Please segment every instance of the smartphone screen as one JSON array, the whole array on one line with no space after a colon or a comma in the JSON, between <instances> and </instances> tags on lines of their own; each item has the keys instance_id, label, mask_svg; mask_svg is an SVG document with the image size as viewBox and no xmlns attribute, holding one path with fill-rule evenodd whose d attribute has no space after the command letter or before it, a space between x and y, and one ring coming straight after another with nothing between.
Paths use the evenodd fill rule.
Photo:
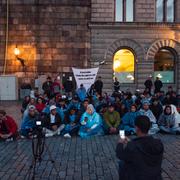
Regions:
<instances>
[{"instance_id":1,"label":"smartphone screen","mask_svg":"<svg viewBox=\"0 0 180 180\"><path fill-rule=\"evenodd\" d=\"M36 125L41 125L41 121L36 121Z\"/></svg>"},{"instance_id":2,"label":"smartphone screen","mask_svg":"<svg viewBox=\"0 0 180 180\"><path fill-rule=\"evenodd\" d=\"M121 139L125 139L125 131L124 130L120 130L119 133Z\"/></svg>"}]
</instances>

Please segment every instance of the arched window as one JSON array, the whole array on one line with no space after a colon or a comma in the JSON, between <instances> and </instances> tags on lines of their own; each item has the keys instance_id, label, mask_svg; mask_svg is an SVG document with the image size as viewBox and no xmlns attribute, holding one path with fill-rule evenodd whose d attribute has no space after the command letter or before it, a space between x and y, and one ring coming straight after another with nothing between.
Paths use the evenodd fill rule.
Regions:
<instances>
[{"instance_id":1,"label":"arched window","mask_svg":"<svg viewBox=\"0 0 180 180\"><path fill-rule=\"evenodd\" d=\"M163 83L174 83L175 67L175 58L174 54L171 49L162 48L157 52L155 56L154 69L154 80L157 77L159 77Z\"/></svg>"},{"instance_id":2,"label":"arched window","mask_svg":"<svg viewBox=\"0 0 180 180\"><path fill-rule=\"evenodd\" d=\"M134 83L134 59L135 61L134 54L128 49L120 49L122 50L118 50L114 55L113 64L114 76L117 77L120 83Z\"/></svg>"},{"instance_id":3,"label":"arched window","mask_svg":"<svg viewBox=\"0 0 180 180\"><path fill-rule=\"evenodd\" d=\"M174 19L175 14L174 10L175 2L174 0L156 0L156 22L174 22L174 20L175 18Z\"/></svg>"},{"instance_id":4,"label":"arched window","mask_svg":"<svg viewBox=\"0 0 180 180\"><path fill-rule=\"evenodd\" d=\"M134 20L134 0L116 0L115 9L115 21L120 22L133 22Z\"/></svg>"}]
</instances>

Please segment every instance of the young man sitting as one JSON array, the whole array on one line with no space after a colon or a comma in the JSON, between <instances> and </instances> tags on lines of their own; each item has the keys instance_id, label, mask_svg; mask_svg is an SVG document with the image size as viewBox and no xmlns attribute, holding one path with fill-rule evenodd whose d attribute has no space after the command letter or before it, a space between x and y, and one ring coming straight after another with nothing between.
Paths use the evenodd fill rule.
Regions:
<instances>
[{"instance_id":1,"label":"young man sitting","mask_svg":"<svg viewBox=\"0 0 180 180\"><path fill-rule=\"evenodd\" d=\"M28 138L32 138L34 127L35 129L36 124L36 120L38 120L38 114L35 106L34 105L30 105L28 108L27 114L25 115L24 115L21 126L21 135L26 137Z\"/></svg>"},{"instance_id":2,"label":"young man sitting","mask_svg":"<svg viewBox=\"0 0 180 180\"><path fill-rule=\"evenodd\" d=\"M63 122L62 121L60 115L58 114L56 109L58 108L54 105L53 105L51 106L50 107L50 112L45 118L45 124L44 122L46 129L46 135L47 137L56 135L60 135L61 131L64 129L65 125L61 123Z\"/></svg>"},{"instance_id":3,"label":"young man sitting","mask_svg":"<svg viewBox=\"0 0 180 180\"><path fill-rule=\"evenodd\" d=\"M17 125L15 121L12 117L8 116L4 110L0 110L0 141L4 141L11 138L15 139L17 136L18 135L17 130Z\"/></svg>"},{"instance_id":4,"label":"young man sitting","mask_svg":"<svg viewBox=\"0 0 180 180\"><path fill-rule=\"evenodd\" d=\"M115 110L113 105L111 103L108 107L108 110L104 113L103 118L104 116L105 126L105 127L107 134L117 134L119 129L120 121L121 121L119 113L116 111Z\"/></svg>"},{"instance_id":5,"label":"young man sitting","mask_svg":"<svg viewBox=\"0 0 180 180\"><path fill-rule=\"evenodd\" d=\"M163 145L161 141L161 140L153 138L152 136L148 136L148 132L150 128L151 124L149 119L147 116L141 115L136 118L135 123L137 138L134 139L130 141L127 137L120 139L118 144L116 148L116 156L120 159L119 168L119 179L124 180L162 180L161 173L161 167L164 149Z\"/></svg>"}]
</instances>

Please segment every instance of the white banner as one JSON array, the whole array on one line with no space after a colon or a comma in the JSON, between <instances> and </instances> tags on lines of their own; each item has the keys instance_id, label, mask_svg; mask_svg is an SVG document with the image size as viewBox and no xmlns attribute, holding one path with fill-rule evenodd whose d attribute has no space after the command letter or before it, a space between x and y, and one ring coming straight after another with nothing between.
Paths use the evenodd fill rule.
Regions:
<instances>
[{"instance_id":1,"label":"white banner","mask_svg":"<svg viewBox=\"0 0 180 180\"><path fill-rule=\"evenodd\" d=\"M84 84L83 85L87 91L89 88L95 81L99 68L95 68L83 69L72 68L73 73L76 81L77 87L78 89L80 86L80 84Z\"/></svg>"}]
</instances>

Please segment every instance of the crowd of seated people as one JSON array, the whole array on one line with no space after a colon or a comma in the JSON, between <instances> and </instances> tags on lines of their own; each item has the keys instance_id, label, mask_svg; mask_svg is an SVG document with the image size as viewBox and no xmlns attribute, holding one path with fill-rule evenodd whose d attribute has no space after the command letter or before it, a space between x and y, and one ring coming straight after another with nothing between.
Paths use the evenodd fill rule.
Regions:
<instances>
[{"instance_id":1,"label":"crowd of seated people","mask_svg":"<svg viewBox=\"0 0 180 180\"><path fill-rule=\"evenodd\" d=\"M149 132L149 134L155 134L159 132L171 134L180 134L180 116L177 110L179 99L175 92L170 87L166 94L160 91L153 95L149 93L137 91L133 94L128 90L124 92L117 91L110 95L103 93L101 89L96 90L94 84L87 91L82 84L73 96L65 96L62 90L57 92L55 86L61 87L58 82L52 83L48 77L46 84L43 85L45 89L44 94L38 94L37 92L32 96L25 97L22 103L22 118L20 130L20 134L31 139L33 131L36 126L35 121L43 115L44 127L45 128L47 137L57 135L61 135L67 138L70 138L74 135L78 135L83 138L86 138L91 136L109 134L118 134L120 130L125 130L126 135L131 135L135 134L135 120L137 116L142 115L146 116L150 119L151 125ZM15 137L17 130L17 128L11 132L11 128L7 127L5 122L10 118L5 113L0 111L0 139L4 139L6 137ZM53 88L48 86L53 86Z\"/></svg>"}]
</instances>

